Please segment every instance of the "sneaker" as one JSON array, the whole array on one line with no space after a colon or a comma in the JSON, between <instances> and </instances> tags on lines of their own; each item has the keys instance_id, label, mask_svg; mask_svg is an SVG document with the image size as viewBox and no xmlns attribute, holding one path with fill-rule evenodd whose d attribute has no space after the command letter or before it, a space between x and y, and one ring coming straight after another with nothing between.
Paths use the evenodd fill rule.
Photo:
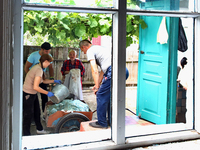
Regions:
<instances>
[{"instance_id":1,"label":"sneaker","mask_svg":"<svg viewBox=\"0 0 200 150\"><path fill-rule=\"evenodd\" d=\"M44 130L37 130L37 134L49 134L49 132Z\"/></svg>"},{"instance_id":2,"label":"sneaker","mask_svg":"<svg viewBox=\"0 0 200 150\"><path fill-rule=\"evenodd\" d=\"M34 121L30 123L32 124L30 125L35 126L35 122Z\"/></svg>"},{"instance_id":3,"label":"sneaker","mask_svg":"<svg viewBox=\"0 0 200 150\"><path fill-rule=\"evenodd\" d=\"M42 120L45 121L46 121L46 119L44 115L43 114Z\"/></svg>"},{"instance_id":4,"label":"sneaker","mask_svg":"<svg viewBox=\"0 0 200 150\"><path fill-rule=\"evenodd\" d=\"M100 128L105 129L109 127L104 127L99 124L97 120L96 122L93 122L89 123L89 125L95 128Z\"/></svg>"}]
</instances>

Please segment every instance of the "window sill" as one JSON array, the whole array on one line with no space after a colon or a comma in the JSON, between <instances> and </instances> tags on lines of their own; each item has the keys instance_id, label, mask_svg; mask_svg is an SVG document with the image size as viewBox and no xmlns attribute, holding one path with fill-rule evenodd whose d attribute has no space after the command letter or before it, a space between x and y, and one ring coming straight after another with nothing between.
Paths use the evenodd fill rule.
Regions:
<instances>
[{"instance_id":1,"label":"window sill","mask_svg":"<svg viewBox=\"0 0 200 150\"><path fill-rule=\"evenodd\" d=\"M179 124L175 124L158 125L142 126L126 126L126 144L117 145L110 139L111 135L111 129L106 129L93 131L79 132L73 132L56 134L25 136L22 137L22 149L26 148L29 149L38 149L42 148L49 149L55 148L59 150L62 149L66 149L66 147L70 148L81 149L96 149L101 148L106 149L125 148L132 147L146 146L154 144L159 144L163 143L170 142L185 140L200 138L200 135L194 130L189 129L186 125L181 123Z\"/></svg>"}]
</instances>

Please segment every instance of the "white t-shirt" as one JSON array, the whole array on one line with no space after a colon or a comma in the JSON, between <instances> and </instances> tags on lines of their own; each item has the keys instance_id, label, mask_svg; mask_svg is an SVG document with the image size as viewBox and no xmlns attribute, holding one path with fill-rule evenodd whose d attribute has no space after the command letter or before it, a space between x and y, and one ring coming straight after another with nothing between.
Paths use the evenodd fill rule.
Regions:
<instances>
[{"instance_id":1,"label":"white t-shirt","mask_svg":"<svg viewBox=\"0 0 200 150\"><path fill-rule=\"evenodd\" d=\"M190 64L188 63L184 68L180 70L180 72L178 76L178 80L180 81L181 85L186 86L187 86L186 97L186 106L187 110L186 115L186 122L188 126L188 127L192 128L193 124L193 116L192 118L193 114L193 68L189 66Z\"/></svg>"},{"instance_id":2,"label":"white t-shirt","mask_svg":"<svg viewBox=\"0 0 200 150\"><path fill-rule=\"evenodd\" d=\"M98 66L100 66L101 70L105 73L106 73L108 67L111 66L111 51L108 49L102 46L96 45L92 45L87 51L87 60L89 61L95 59Z\"/></svg>"}]
</instances>

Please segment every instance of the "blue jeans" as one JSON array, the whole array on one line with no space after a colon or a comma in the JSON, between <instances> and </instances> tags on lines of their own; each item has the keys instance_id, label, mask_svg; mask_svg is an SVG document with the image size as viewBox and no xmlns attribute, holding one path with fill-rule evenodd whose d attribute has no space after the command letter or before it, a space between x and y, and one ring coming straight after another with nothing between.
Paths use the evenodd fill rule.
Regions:
<instances>
[{"instance_id":1,"label":"blue jeans","mask_svg":"<svg viewBox=\"0 0 200 150\"><path fill-rule=\"evenodd\" d=\"M106 117L106 112L108 115L108 120L110 124L110 103L111 87L111 65L107 70L103 77L103 80L101 85L96 95L97 101L97 112L98 122L101 126L105 127L109 126L108 125Z\"/></svg>"}]
</instances>

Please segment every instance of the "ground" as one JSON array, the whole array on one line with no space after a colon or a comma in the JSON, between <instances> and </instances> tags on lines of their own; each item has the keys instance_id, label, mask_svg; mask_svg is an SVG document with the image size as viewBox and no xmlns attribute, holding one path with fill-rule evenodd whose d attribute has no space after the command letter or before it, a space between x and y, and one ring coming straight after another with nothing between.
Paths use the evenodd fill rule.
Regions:
<instances>
[{"instance_id":1,"label":"ground","mask_svg":"<svg viewBox=\"0 0 200 150\"><path fill-rule=\"evenodd\" d=\"M93 120L95 120L97 119L97 115L95 111L96 111L96 95L93 93L92 88L93 87L84 87L83 90L83 98L85 102L86 103L87 103L91 111L94 112L93 115ZM127 87L126 90L126 108L130 109L131 111L136 112L136 102L137 88L135 87ZM54 128L50 128L46 127L46 124L44 120L41 120L44 130L45 130L51 133L54 133ZM31 127L31 134L34 135L36 134L36 129L34 124L32 124ZM126 115L131 115L133 114L128 111L126 111ZM39 100L41 104L41 101L40 94L38 94ZM42 112L40 113L42 114ZM42 119L42 115L41 116Z\"/></svg>"},{"instance_id":2,"label":"ground","mask_svg":"<svg viewBox=\"0 0 200 150\"><path fill-rule=\"evenodd\" d=\"M163 144L158 144L146 147L142 147L131 149L134 150L180 150L178 149L185 150L189 150L187 149L195 150L199 150L200 148L200 140L190 140L192 141L178 142ZM126 90L126 108L127 108L134 112L136 111L136 106L137 88L135 87L127 87ZM89 88L83 88L83 94L84 100L88 105L92 112L96 110L96 96L93 94L92 87L87 87ZM46 125L45 121L42 120L42 123L45 130L51 132L49 133L54 133L54 128L47 128ZM35 135L36 133L35 125L31 125L31 131L32 135ZM96 114L95 112L93 115L93 119L97 119ZM127 111L126 110L126 115L131 115L133 114Z\"/></svg>"}]
</instances>

